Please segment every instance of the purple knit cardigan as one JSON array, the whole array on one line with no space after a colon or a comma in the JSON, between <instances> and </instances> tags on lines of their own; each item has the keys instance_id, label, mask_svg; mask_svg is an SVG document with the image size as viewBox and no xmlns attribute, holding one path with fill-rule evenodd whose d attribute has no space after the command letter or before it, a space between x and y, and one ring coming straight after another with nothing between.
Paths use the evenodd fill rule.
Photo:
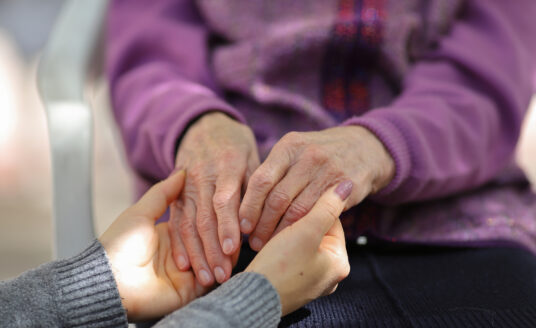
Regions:
<instances>
[{"instance_id":1,"label":"purple knit cardigan","mask_svg":"<svg viewBox=\"0 0 536 328\"><path fill-rule=\"evenodd\" d=\"M369 129L383 142L395 161L397 174L388 186L342 217L349 239L365 233L389 241L456 245L513 243L536 252L536 200L523 176L511 164L523 117L532 94L536 52L536 1L470 0L464 2L452 0L225 0L114 0L109 8L107 38L107 67L115 116L122 132L129 161L144 182L151 183L167 176L173 169L176 143L190 122L207 111L219 110L250 126L255 134L263 158L282 135L290 131L320 130L337 125L360 125Z\"/></svg>"}]
</instances>

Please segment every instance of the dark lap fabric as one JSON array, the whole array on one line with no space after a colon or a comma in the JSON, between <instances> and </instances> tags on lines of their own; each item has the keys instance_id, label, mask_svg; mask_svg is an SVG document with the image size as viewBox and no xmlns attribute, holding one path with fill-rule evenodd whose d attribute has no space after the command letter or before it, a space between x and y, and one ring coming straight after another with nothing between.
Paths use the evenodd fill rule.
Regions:
<instances>
[{"instance_id":1,"label":"dark lap fabric","mask_svg":"<svg viewBox=\"0 0 536 328\"><path fill-rule=\"evenodd\" d=\"M280 327L536 327L536 257L524 250L512 248L461 248L390 246L349 246L351 269L349 277L339 284L337 291L331 295L319 299L283 318ZM245 262L252 253L247 249L241 258Z\"/></svg>"}]
</instances>

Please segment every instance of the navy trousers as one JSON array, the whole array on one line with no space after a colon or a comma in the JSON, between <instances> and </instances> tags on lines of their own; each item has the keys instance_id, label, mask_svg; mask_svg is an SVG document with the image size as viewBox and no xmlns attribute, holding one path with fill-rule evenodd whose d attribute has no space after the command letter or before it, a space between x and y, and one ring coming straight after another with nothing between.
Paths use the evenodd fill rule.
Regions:
<instances>
[{"instance_id":1,"label":"navy trousers","mask_svg":"<svg viewBox=\"0 0 536 328\"><path fill-rule=\"evenodd\" d=\"M455 248L385 244L366 246L349 245L348 249L351 266L350 276L340 283L338 288L333 294L316 300L282 319L279 327L536 327L536 257L526 250L514 248ZM244 245L237 271L243 269L255 254Z\"/></svg>"}]
</instances>

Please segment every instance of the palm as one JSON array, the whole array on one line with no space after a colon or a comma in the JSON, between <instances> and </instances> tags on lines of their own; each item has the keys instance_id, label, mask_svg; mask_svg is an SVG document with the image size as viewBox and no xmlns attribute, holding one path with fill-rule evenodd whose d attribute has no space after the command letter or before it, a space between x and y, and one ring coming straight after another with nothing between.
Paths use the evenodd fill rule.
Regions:
<instances>
[{"instance_id":1,"label":"palm","mask_svg":"<svg viewBox=\"0 0 536 328\"><path fill-rule=\"evenodd\" d=\"M165 222L154 227L153 221L145 217L129 217L123 214L107 231L101 238L113 266L114 274L118 283L118 288L130 320L139 320L160 317L187 304L204 293L206 289L198 284L192 271L180 271L173 261L167 225ZM106 234L110 234L113 238L108 239Z\"/></svg>"}]
</instances>

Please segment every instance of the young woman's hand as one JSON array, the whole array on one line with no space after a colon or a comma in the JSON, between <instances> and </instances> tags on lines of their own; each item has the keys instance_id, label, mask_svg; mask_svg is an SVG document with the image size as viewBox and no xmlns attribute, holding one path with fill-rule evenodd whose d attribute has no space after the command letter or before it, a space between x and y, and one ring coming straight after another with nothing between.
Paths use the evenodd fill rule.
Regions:
<instances>
[{"instance_id":1,"label":"young woman's hand","mask_svg":"<svg viewBox=\"0 0 536 328\"><path fill-rule=\"evenodd\" d=\"M295 310L318 297L332 293L336 288L338 283L348 275L350 268L346 251L344 234L339 217L346 205L346 201L352 190L352 181L346 180L325 192L316 203L309 213L300 220L287 227L269 241L248 266L245 270L263 274L270 281L277 291L280 297L283 316Z\"/></svg>"},{"instance_id":2,"label":"young woman's hand","mask_svg":"<svg viewBox=\"0 0 536 328\"><path fill-rule=\"evenodd\" d=\"M387 185L394 175L394 163L384 146L375 135L363 127L355 126L333 128L316 132L291 132L284 136L273 148L268 157L255 171L249 181L239 212L241 231L250 234L249 242L252 249L259 251L272 236L302 217L310 210L325 190L337 182L348 179L353 181L355 187L346 204L347 209L361 202L368 195Z\"/></svg>"},{"instance_id":3,"label":"young woman's hand","mask_svg":"<svg viewBox=\"0 0 536 328\"><path fill-rule=\"evenodd\" d=\"M240 230L238 220L238 212L242 190L251 174L260 165L254 136L250 128L221 113L213 112L204 115L188 129L181 141L176 158L176 168L186 168L187 175L185 188L177 203L170 207L169 229L175 262L181 270L187 270L192 267L200 283L205 286L211 286L215 281L222 283L230 277L232 269L231 258L240 248Z\"/></svg>"},{"instance_id":4,"label":"young woman's hand","mask_svg":"<svg viewBox=\"0 0 536 328\"><path fill-rule=\"evenodd\" d=\"M127 311L129 321L135 321L161 317L185 305L197 297L205 293L206 289L197 282L192 271L183 272L178 269L172 257L171 246L166 222L155 226L155 222L166 210L169 204L177 198L183 187L185 175L183 170L154 186L135 204L120 215L104 233L99 239L106 251L117 285L123 306Z\"/></svg>"}]
</instances>

